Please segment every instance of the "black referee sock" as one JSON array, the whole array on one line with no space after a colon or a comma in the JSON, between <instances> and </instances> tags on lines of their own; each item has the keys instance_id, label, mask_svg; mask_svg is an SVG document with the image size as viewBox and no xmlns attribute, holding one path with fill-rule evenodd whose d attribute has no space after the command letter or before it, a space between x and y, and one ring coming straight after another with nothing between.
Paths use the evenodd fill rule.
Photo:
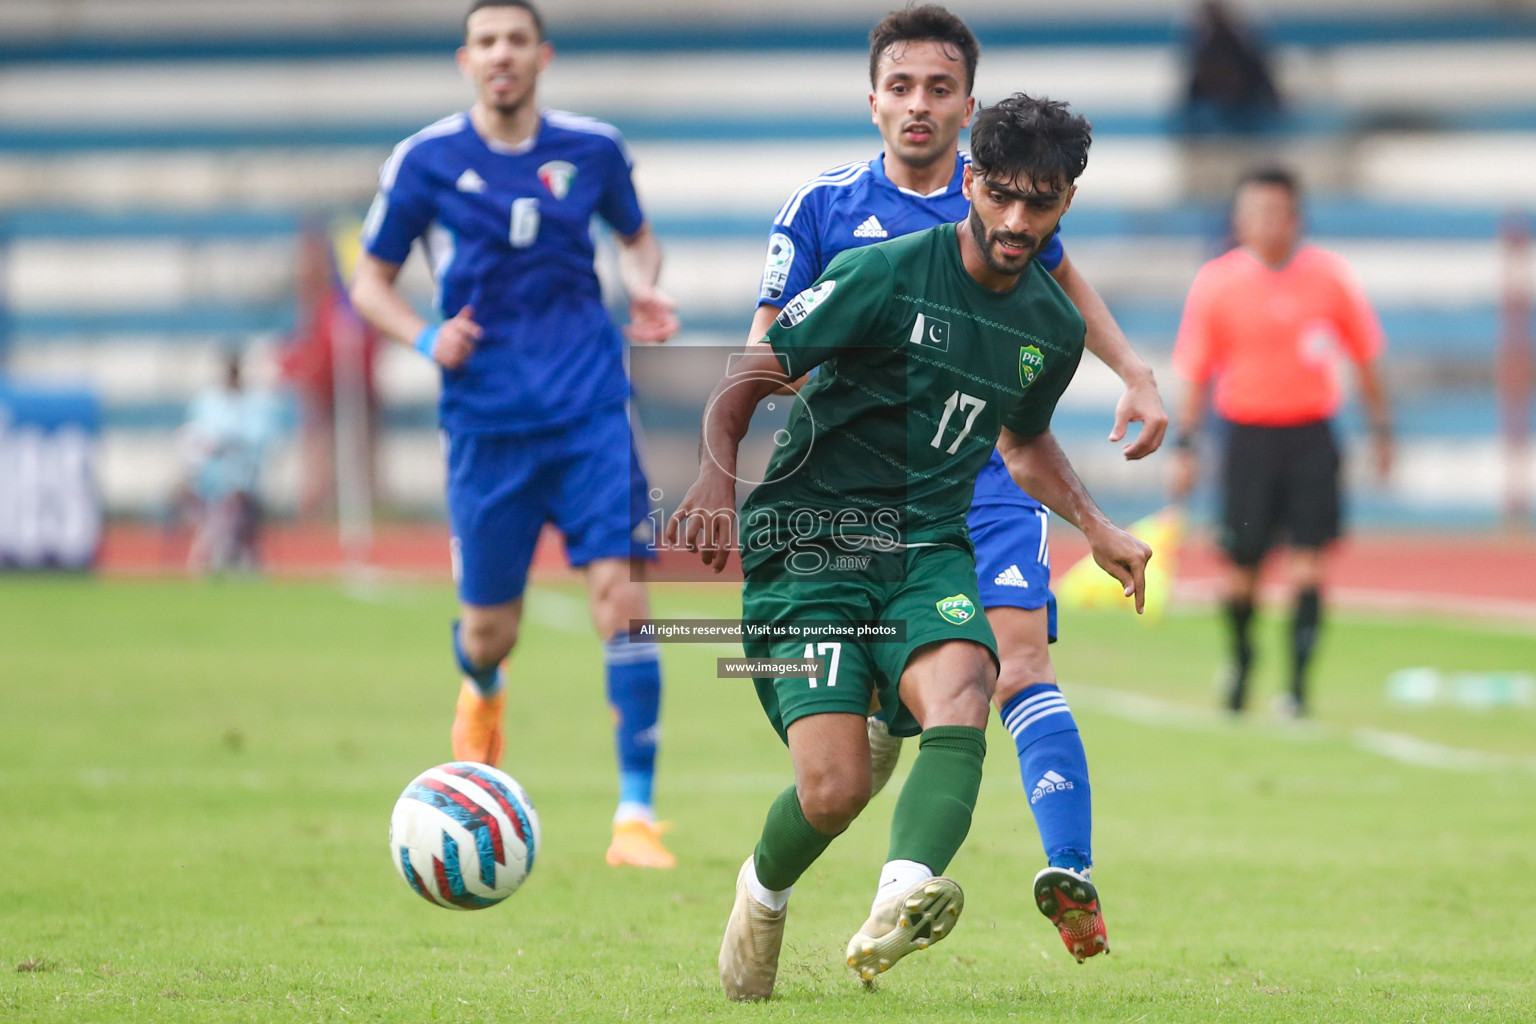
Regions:
<instances>
[{"instance_id":1,"label":"black referee sock","mask_svg":"<svg viewBox=\"0 0 1536 1024\"><path fill-rule=\"evenodd\" d=\"M1233 598L1226 603L1226 611L1232 646L1231 676L1228 682L1227 705L1231 711L1242 711L1246 698L1246 690L1253 657L1253 651L1249 634L1254 607L1251 600Z\"/></svg>"},{"instance_id":2,"label":"black referee sock","mask_svg":"<svg viewBox=\"0 0 1536 1024\"><path fill-rule=\"evenodd\" d=\"M1314 587L1298 591L1292 629L1292 667L1291 692L1298 712L1304 710L1306 703L1307 671L1318 636L1320 624L1320 597L1318 588Z\"/></svg>"}]
</instances>

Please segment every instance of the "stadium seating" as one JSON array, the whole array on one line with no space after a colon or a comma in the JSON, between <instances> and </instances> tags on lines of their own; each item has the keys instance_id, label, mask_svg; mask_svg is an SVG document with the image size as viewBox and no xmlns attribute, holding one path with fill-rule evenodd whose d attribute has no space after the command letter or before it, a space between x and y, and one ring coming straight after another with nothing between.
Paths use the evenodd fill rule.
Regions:
<instances>
[{"instance_id":1,"label":"stadium seating","mask_svg":"<svg viewBox=\"0 0 1536 1024\"><path fill-rule=\"evenodd\" d=\"M296 234L314 216L358 216L369 201L378 165L396 140L469 100L447 55L456 35L435 6L338 0L300 4L199 4L199 38L152 0L34 4L0 51L0 239L5 255L0 367L21 376L89 378L106 400L105 490L114 509L150 511L168 490L176 465L168 439L192 391L213 379L216 349L235 340L256 345L259 380L272 381L270 354L292 325ZM1507 210L1536 207L1536 177L1511 170L1536 163L1536 21L1443 3L1379 0L1330 5L1295 0L1266 6L1289 110L1281 129L1251 146L1297 160L1315 188L1313 238L1348 255L1382 312L1395 348L1392 372L1406 441L1402 474L1390 495L1366 503L1378 521L1492 521L1500 485L1492 380L1501 284L1500 228ZM563 5L550 30L561 50L542 87L545 102L612 120L632 143L640 190L668 249L664 284L679 300L689 343L737 343L748 324L768 221L793 187L826 167L879 152L868 118L860 25L885 9L884 2L828 21L810 0L780 4L785 20L771 30L731 20L737 5L663 0L650 24L633 26L616 0ZM1221 204L1187 192L1189 152L1172 125L1182 83L1174 0L1077 4L1070 21L1032 24L1001 0L966 5L986 48L976 91L984 102L1018 88L1068 99L1096 122L1094 155L1066 227L1069 249L1175 394L1167 360L1184 288L1223 235ZM431 425L432 373L412 353L393 352L382 365L391 410L385 469L392 496L411 507L436 507L441 476ZM1101 444L1116 384L1089 364L1064 403L1059 428L1091 484L1131 511L1157 500L1157 466L1121 467L1112 446ZM273 479L279 505L293 500L291 454ZM418 265L407 280L423 305L431 291ZM134 32L112 34L132 8ZM366 35L344 30L366 11Z\"/></svg>"}]
</instances>

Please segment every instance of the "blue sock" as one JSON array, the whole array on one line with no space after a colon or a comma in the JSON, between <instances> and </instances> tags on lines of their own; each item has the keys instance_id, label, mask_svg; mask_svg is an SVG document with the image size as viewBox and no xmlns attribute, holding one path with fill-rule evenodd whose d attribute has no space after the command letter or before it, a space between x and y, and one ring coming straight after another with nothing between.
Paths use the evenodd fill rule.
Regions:
<instances>
[{"instance_id":1,"label":"blue sock","mask_svg":"<svg viewBox=\"0 0 1536 1024\"><path fill-rule=\"evenodd\" d=\"M1049 864L1081 871L1091 869L1091 797L1086 756L1070 708L1056 685L1041 683L1029 686L1009 700L999 712L1006 728L1014 737L1024 785Z\"/></svg>"},{"instance_id":2,"label":"blue sock","mask_svg":"<svg viewBox=\"0 0 1536 1024\"><path fill-rule=\"evenodd\" d=\"M661 672L658 647L653 643L639 642L624 631L604 644L604 654L608 701L616 716L616 743L620 774L620 818L633 813L649 816L652 804L661 690Z\"/></svg>"},{"instance_id":3,"label":"blue sock","mask_svg":"<svg viewBox=\"0 0 1536 1024\"><path fill-rule=\"evenodd\" d=\"M454 620L452 624L452 645L456 662L461 672L470 679L482 697L488 698L496 695L503 688L503 678L499 663L483 668L472 665L462 646L460 632L461 627L460 620Z\"/></svg>"}]
</instances>

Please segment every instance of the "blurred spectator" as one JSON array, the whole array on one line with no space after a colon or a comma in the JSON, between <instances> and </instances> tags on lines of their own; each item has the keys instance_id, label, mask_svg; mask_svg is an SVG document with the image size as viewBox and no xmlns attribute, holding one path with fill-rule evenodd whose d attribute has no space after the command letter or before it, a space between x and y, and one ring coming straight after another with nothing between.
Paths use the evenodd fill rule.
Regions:
<instances>
[{"instance_id":1,"label":"blurred spectator","mask_svg":"<svg viewBox=\"0 0 1536 1024\"><path fill-rule=\"evenodd\" d=\"M222 383L195 396L177 441L189 472L181 501L187 506L196 527L188 565L194 571L254 571L259 568L261 523L260 478L265 459L279 431L279 413L271 397L244 389L241 355L233 350L225 357Z\"/></svg>"},{"instance_id":2,"label":"blurred spectator","mask_svg":"<svg viewBox=\"0 0 1536 1024\"><path fill-rule=\"evenodd\" d=\"M1186 94L1184 99L1183 130L1189 135L1237 135L1259 133L1277 126L1282 102L1260 35L1221 0L1202 0L1190 29Z\"/></svg>"},{"instance_id":3,"label":"blurred spectator","mask_svg":"<svg viewBox=\"0 0 1536 1024\"><path fill-rule=\"evenodd\" d=\"M331 513L335 506L336 419L338 406L338 380L353 383L366 455L363 468L368 494L377 496L375 468L379 403L375 367L379 335L357 317L342 286L330 237L324 229L311 229L301 238L298 277L298 326L282 357L283 378L296 389L300 400L300 472L299 517L314 518ZM353 375L338 377L338 355L353 362L343 364Z\"/></svg>"}]
</instances>

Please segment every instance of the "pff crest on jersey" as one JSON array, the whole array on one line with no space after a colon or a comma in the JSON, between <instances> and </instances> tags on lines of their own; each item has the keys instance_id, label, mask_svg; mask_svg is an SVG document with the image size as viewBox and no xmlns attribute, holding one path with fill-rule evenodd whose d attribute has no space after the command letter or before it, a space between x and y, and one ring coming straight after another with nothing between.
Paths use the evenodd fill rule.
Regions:
<instances>
[{"instance_id":1,"label":"pff crest on jersey","mask_svg":"<svg viewBox=\"0 0 1536 1024\"><path fill-rule=\"evenodd\" d=\"M1027 390L1037 379L1044 366L1043 352L1037 347L1032 345L1020 347L1020 378L1022 387Z\"/></svg>"}]
</instances>

